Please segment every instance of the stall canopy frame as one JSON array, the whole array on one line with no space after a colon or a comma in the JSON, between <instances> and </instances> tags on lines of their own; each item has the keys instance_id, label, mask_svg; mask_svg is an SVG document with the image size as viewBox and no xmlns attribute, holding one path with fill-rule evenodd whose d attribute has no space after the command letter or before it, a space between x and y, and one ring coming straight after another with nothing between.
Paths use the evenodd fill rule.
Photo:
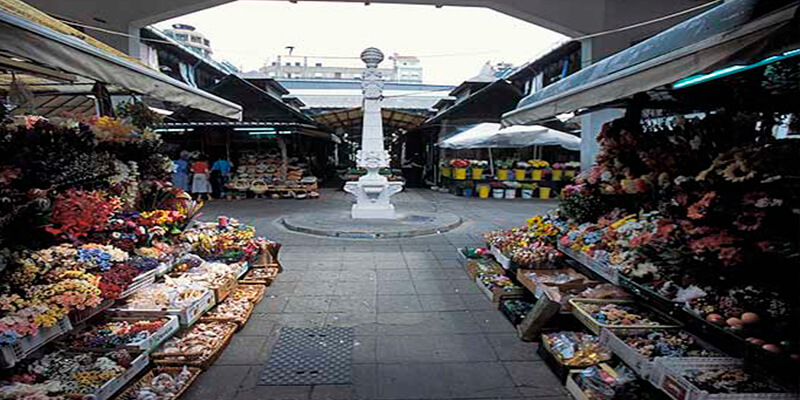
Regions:
<instances>
[{"instance_id":1,"label":"stall canopy frame","mask_svg":"<svg viewBox=\"0 0 800 400\"><path fill-rule=\"evenodd\" d=\"M656 88L671 84L688 76L737 62L743 54L743 49L764 52L763 46L767 39L797 18L798 1L776 0L770 4L765 0L731 0L640 43L605 59L582 70L521 100L516 109L505 114L502 121L504 125L519 125L536 123L566 113L595 108ZM771 8L771 12L756 16L756 11Z\"/></svg>"}]
</instances>

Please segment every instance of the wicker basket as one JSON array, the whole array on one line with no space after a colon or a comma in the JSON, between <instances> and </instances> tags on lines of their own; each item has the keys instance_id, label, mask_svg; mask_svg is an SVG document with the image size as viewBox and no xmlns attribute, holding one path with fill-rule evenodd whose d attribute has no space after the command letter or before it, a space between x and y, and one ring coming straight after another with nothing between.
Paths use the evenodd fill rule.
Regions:
<instances>
[{"instance_id":1,"label":"wicker basket","mask_svg":"<svg viewBox=\"0 0 800 400\"><path fill-rule=\"evenodd\" d=\"M183 354L179 353L173 354L167 354L158 351L152 354L151 358L156 365L163 366L190 366L205 369L215 362L222 352L229 344L235 332L238 328L236 324L228 322L220 322L218 323L228 325L228 328L221 338L217 341L215 346L210 354L204 356L204 353L188 354ZM179 357L184 359L178 359Z\"/></svg>"},{"instance_id":2,"label":"wicker basket","mask_svg":"<svg viewBox=\"0 0 800 400\"><path fill-rule=\"evenodd\" d=\"M115 398L115 400L137 400L138 396L138 392L142 387L150 384L154 378L162 373L167 373L174 377L178 375L182 371L183 367L156 367L148 371L135 382L127 387L122 393ZM203 371L201 368L187 367L191 374L186 383L170 400L178 399L192 384Z\"/></svg>"},{"instance_id":3,"label":"wicker basket","mask_svg":"<svg viewBox=\"0 0 800 400\"><path fill-rule=\"evenodd\" d=\"M611 330L629 330L652 329L660 329L679 328L683 325L674 319L644 304L628 300L587 299L582 299L574 298L569 300L569 304L573 307L572 311L576 318L594 333L600 335L602 327ZM581 307L581 303L608 304L635 305L652 314L657 316L660 321L665 321L660 325L611 325L598 322L587 312Z\"/></svg>"},{"instance_id":4,"label":"wicker basket","mask_svg":"<svg viewBox=\"0 0 800 400\"><path fill-rule=\"evenodd\" d=\"M237 324L237 331L243 328L252 315L255 308L255 304L250 302L250 306L247 311L244 315L238 318L234 317L229 317L215 316L207 314L205 316L201 317L200 322L231 322ZM213 309L209 312L213 314Z\"/></svg>"},{"instance_id":5,"label":"wicker basket","mask_svg":"<svg viewBox=\"0 0 800 400\"><path fill-rule=\"evenodd\" d=\"M234 294L240 291L244 291L248 292L245 295L251 303L256 304L260 303L263 298L265 293L266 287L265 285L242 285L235 288Z\"/></svg>"},{"instance_id":6,"label":"wicker basket","mask_svg":"<svg viewBox=\"0 0 800 400\"><path fill-rule=\"evenodd\" d=\"M239 282L241 284L252 285L252 284L269 286L274 278L277 276L279 269L274 267L266 268L257 268L253 267Z\"/></svg>"}]
</instances>

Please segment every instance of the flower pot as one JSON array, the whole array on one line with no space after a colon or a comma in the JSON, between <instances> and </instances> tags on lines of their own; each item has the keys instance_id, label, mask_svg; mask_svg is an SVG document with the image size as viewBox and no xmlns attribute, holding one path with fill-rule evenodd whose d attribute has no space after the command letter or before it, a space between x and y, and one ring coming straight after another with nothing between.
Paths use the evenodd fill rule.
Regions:
<instances>
[{"instance_id":1,"label":"flower pot","mask_svg":"<svg viewBox=\"0 0 800 400\"><path fill-rule=\"evenodd\" d=\"M451 177L452 175L452 168L448 167L443 167L441 171L442 176L445 177Z\"/></svg>"},{"instance_id":2,"label":"flower pot","mask_svg":"<svg viewBox=\"0 0 800 400\"><path fill-rule=\"evenodd\" d=\"M518 181L522 181L526 179L526 175L527 171L524 169L516 169L514 170L515 174L515 179Z\"/></svg>"},{"instance_id":3,"label":"flower pot","mask_svg":"<svg viewBox=\"0 0 800 400\"><path fill-rule=\"evenodd\" d=\"M501 188L495 188L493 189L492 190L492 197L496 199L500 199L504 198L505 194L505 189Z\"/></svg>"},{"instance_id":4,"label":"flower pot","mask_svg":"<svg viewBox=\"0 0 800 400\"><path fill-rule=\"evenodd\" d=\"M511 188L507 188L506 190L505 188L505 198L508 199L512 199L516 198L516 189Z\"/></svg>"},{"instance_id":5,"label":"flower pot","mask_svg":"<svg viewBox=\"0 0 800 400\"><path fill-rule=\"evenodd\" d=\"M567 170L563 173L567 180L568 179L574 179L576 172L575 170Z\"/></svg>"},{"instance_id":6,"label":"flower pot","mask_svg":"<svg viewBox=\"0 0 800 400\"><path fill-rule=\"evenodd\" d=\"M471 188L464 188L463 191L463 196L466 197L472 197L473 193L473 189Z\"/></svg>"},{"instance_id":7,"label":"flower pot","mask_svg":"<svg viewBox=\"0 0 800 400\"><path fill-rule=\"evenodd\" d=\"M539 189L539 198L542 199L549 199L551 194L551 190L550 188L542 187L540 188Z\"/></svg>"},{"instance_id":8,"label":"flower pot","mask_svg":"<svg viewBox=\"0 0 800 400\"><path fill-rule=\"evenodd\" d=\"M560 181L562 178L563 172L565 171L558 169L552 171L552 180L555 181Z\"/></svg>"},{"instance_id":9,"label":"flower pot","mask_svg":"<svg viewBox=\"0 0 800 400\"><path fill-rule=\"evenodd\" d=\"M532 199L534 195L534 189L521 189L521 198L526 199Z\"/></svg>"},{"instance_id":10,"label":"flower pot","mask_svg":"<svg viewBox=\"0 0 800 400\"><path fill-rule=\"evenodd\" d=\"M490 186L486 185L479 185L477 188L479 198L480 198L484 199L489 198L491 190Z\"/></svg>"},{"instance_id":11,"label":"flower pot","mask_svg":"<svg viewBox=\"0 0 800 400\"><path fill-rule=\"evenodd\" d=\"M509 172L511 172L507 169L501 169L497 170L497 176L498 180L509 180Z\"/></svg>"},{"instance_id":12,"label":"flower pot","mask_svg":"<svg viewBox=\"0 0 800 400\"><path fill-rule=\"evenodd\" d=\"M542 179L543 174L543 170L541 169L534 169L532 172L532 180L537 181L541 181Z\"/></svg>"},{"instance_id":13,"label":"flower pot","mask_svg":"<svg viewBox=\"0 0 800 400\"><path fill-rule=\"evenodd\" d=\"M472 179L475 180L479 180L483 178L483 168L472 168Z\"/></svg>"},{"instance_id":14,"label":"flower pot","mask_svg":"<svg viewBox=\"0 0 800 400\"><path fill-rule=\"evenodd\" d=\"M459 180L465 180L467 176L467 169L465 168L455 168L453 171L454 175L454 179Z\"/></svg>"}]
</instances>

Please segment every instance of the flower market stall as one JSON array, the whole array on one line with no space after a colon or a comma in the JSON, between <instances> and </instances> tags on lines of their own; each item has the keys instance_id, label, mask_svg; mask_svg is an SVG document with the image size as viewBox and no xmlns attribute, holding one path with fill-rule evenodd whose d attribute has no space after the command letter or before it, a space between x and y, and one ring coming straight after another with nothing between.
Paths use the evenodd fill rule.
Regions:
<instances>
[{"instance_id":1,"label":"flower market stall","mask_svg":"<svg viewBox=\"0 0 800 400\"><path fill-rule=\"evenodd\" d=\"M466 251L468 273L478 262L482 273L502 274L525 292L501 299L496 305L516 325L522 339L542 341L537 351L576 399L652 398L677 400L700 399L796 399L799 395L797 372L800 368L800 303L796 294L800 253L800 183L797 172L797 117L800 113L797 101L799 51L781 51L774 55L740 67L691 76L673 84L614 103L628 105L625 117L604 124L597 138L599 149L594 165L577 176L574 183L565 188L557 210L531 218L525 227L487 233L487 249ZM796 29L791 35L774 35L763 47L797 45ZM785 15L786 8L779 9L768 17ZM726 2L728 8L748 2Z\"/></svg>"},{"instance_id":2,"label":"flower market stall","mask_svg":"<svg viewBox=\"0 0 800 400\"><path fill-rule=\"evenodd\" d=\"M467 197L471 196L501 198L543 198L557 197L564 185L572 178L579 165L576 161L551 163L538 158L527 161L518 161L526 149L532 150L532 155L541 155L543 146L559 146L557 153L551 155L552 159L569 159L573 157L560 150L575 151L580 150L580 138L569 134L542 126L514 126L502 129L498 123L482 123L438 143L438 147L458 154L463 151L481 149L486 149L489 160L475 160L453 159L443 161L441 167L444 186ZM496 158L498 153L502 155L501 159Z\"/></svg>"},{"instance_id":3,"label":"flower market stall","mask_svg":"<svg viewBox=\"0 0 800 400\"><path fill-rule=\"evenodd\" d=\"M172 162L161 153L162 141L148 124L158 119L148 108L135 104L122 104L116 111L117 117L75 117L49 120L41 117L3 118L0 130L0 347L0 398L70 398L89 395L98 400L112 399L125 385L135 384L124 393L134 399L149 393L166 400L183 391L224 349L234 332L246 322L268 283L281 271L277 259L278 244L257 236L255 229L223 216L211 224L194 221L203 205L169 183ZM171 389L166 391L153 381L169 382Z\"/></svg>"}]
</instances>

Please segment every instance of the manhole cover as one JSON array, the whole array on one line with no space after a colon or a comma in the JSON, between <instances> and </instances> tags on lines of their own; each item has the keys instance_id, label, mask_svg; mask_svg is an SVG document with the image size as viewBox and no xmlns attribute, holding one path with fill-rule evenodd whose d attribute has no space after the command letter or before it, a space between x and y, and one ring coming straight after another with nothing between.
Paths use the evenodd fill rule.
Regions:
<instances>
[{"instance_id":1,"label":"manhole cover","mask_svg":"<svg viewBox=\"0 0 800 400\"><path fill-rule=\"evenodd\" d=\"M280 337L267 364L262 371L260 376L259 385L269 386L349 384L351 380L351 355L353 343L353 328L282 328Z\"/></svg>"}]
</instances>

